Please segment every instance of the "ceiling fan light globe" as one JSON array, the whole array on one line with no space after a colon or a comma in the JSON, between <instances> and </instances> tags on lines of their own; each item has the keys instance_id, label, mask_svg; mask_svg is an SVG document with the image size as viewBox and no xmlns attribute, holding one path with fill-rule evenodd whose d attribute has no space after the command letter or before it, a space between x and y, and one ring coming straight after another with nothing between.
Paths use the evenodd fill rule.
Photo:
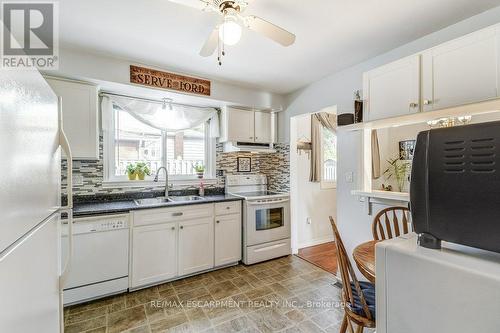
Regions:
<instances>
[{"instance_id":1,"label":"ceiling fan light globe","mask_svg":"<svg viewBox=\"0 0 500 333\"><path fill-rule=\"evenodd\" d=\"M240 25L232 20L227 20L220 26L219 33L219 37L222 41L224 44L232 46L233 45L237 44L241 38L242 33L242 29Z\"/></svg>"}]
</instances>

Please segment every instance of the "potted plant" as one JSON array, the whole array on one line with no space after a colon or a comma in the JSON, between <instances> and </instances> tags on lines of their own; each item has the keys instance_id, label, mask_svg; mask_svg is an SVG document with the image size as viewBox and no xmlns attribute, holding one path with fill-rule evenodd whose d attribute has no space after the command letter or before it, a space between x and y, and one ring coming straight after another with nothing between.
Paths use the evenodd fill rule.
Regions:
<instances>
[{"instance_id":1,"label":"potted plant","mask_svg":"<svg viewBox=\"0 0 500 333\"><path fill-rule=\"evenodd\" d=\"M205 169L204 165L198 164L194 166L193 167L199 179L202 179L204 175Z\"/></svg>"},{"instance_id":2,"label":"potted plant","mask_svg":"<svg viewBox=\"0 0 500 333\"><path fill-rule=\"evenodd\" d=\"M146 163L142 162L138 162L135 167L135 171L137 175L139 180L144 180L146 175L150 176L151 172L148 165Z\"/></svg>"},{"instance_id":3,"label":"potted plant","mask_svg":"<svg viewBox=\"0 0 500 333\"><path fill-rule=\"evenodd\" d=\"M129 180L135 180L137 177L136 170L136 166L134 164L130 163L129 163L126 168L126 172Z\"/></svg>"},{"instance_id":4,"label":"potted plant","mask_svg":"<svg viewBox=\"0 0 500 333\"><path fill-rule=\"evenodd\" d=\"M404 160L400 160L398 156L397 158L393 158L388 160L389 166L383 173L388 181L391 177L395 177L397 184L399 192L403 192L404 187L406 181L408 177L408 174L411 168L411 162Z\"/></svg>"}]
</instances>

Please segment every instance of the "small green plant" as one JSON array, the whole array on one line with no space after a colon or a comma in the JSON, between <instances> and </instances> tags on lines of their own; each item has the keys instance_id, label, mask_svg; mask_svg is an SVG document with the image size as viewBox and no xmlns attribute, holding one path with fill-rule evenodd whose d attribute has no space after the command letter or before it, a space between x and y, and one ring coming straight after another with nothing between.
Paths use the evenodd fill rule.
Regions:
<instances>
[{"instance_id":1,"label":"small green plant","mask_svg":"<svg viewBox=\"0 0 500 333\"><path fill-rule=\"evenodd\" d=\"M128 176L129 180L135 180L137 176L136 172L136 168L135 164L129 163L126 168L126 172Z\"/></svg>"},{"instance_id":2,"label":"small green plant","mask_svg":"<svg viewBox=\"0 0 500 333\"><path fill-rule=\"evenodd\" d=\"M399 159L398 157L387 160L389 166L383 173L388 181L393 176L396 180L399 192L402 192L404 187L405 182L408 176L408 174L411 169L411 162Z\"/></svg>"},{"instance_id":3,"label":"small green plant","mask_svg":"<svg viewBox=\"0 0 500 333\"><path fill-rule=\"evenodd\" d=\"M142 162L138 162L136 163L129 163L126 168L126 172L128 176L129 180L134 180L138 178L140 179L138 180L144 180L145 176L151 174L151 171L149 167L146 163Z\"/></svg>"},{"instance_id":4,"label":"small green plant","mask_svg":"<svg viewBox=\"0 0 500 333\"><path fill-rule=\"evenodd\" d=\"M194 169L196 173L203 173L205 171L205 167L203 165L199 164L195 165L194 164L193 169Z\"/></svg>"},{"instance_id":5,"label":"small green plant","mask_svg":"<svg viewBox=\"0 0 500 333\"><path fill-rule=\"evenodd\" d=\"M148 177L151 173L149 166L146 163L142 162L137 162L135 166L135 171L138 176L139 180L144 180L145 176L148 175Z\"/></svg>"}]
</instances>

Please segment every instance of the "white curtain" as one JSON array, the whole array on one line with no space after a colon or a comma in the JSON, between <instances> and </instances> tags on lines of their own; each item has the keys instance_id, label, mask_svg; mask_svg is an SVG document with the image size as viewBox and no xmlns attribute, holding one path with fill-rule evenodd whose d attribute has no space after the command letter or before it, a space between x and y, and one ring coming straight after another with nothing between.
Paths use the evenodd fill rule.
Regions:
<instances>
[{"instance_id":1,"label":"white curtain","mask_svg":"<svg viewBox=\"0 0 500 333\"><path fill-rule=\"evenodd\" d=\"M218 111L213 108L201 108L176 105L162 104L116 96L103 96L101 105L102 109L103 124L109 121L108 117L112 115L113 104L127 112L139 121L152 127L164 131L170 131L172 132L184 130L196 127L208 121L210 129L210 137L215 138L220 136Z\"/></svg>"}]
</instances>

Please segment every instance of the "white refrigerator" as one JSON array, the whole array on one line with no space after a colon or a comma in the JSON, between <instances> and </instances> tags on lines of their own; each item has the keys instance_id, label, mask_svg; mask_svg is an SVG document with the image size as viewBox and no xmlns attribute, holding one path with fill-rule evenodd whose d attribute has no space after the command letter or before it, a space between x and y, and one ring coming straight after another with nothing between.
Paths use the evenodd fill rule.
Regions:
<instances>
[{"instance_id":1,"label":"white refrigerator","mask_svg":"<svg viewBox=\"0 0 500 333\"><path fill-rule=\"evenodd\" d=\"M65 276L61 270L60 216L62 212L69 213L71 229L72 216L71 179L71 171L68 172L68 207L61 207L61 150L64 150L68 159L69 170L71 170L71 153L61 126L61 103L37 70L0 70L0 244L0 332L19 333L31 332L46 333L60 332L62 328L61 286Z\"/></svg>"},{"instance_id":2,"label":"white refrigerator","mask_svg":"<svg viewBox=\"0 0 500 333\"><path fill-rule=\"evenodd\" d=\"M381 242L376 247L376 313L377 333L452 333L499 332L500 322L500 254L450 243L443 242L442 250L429 249L418 246L415 233L404 237Z\"/></svg>"}]
</instances>

